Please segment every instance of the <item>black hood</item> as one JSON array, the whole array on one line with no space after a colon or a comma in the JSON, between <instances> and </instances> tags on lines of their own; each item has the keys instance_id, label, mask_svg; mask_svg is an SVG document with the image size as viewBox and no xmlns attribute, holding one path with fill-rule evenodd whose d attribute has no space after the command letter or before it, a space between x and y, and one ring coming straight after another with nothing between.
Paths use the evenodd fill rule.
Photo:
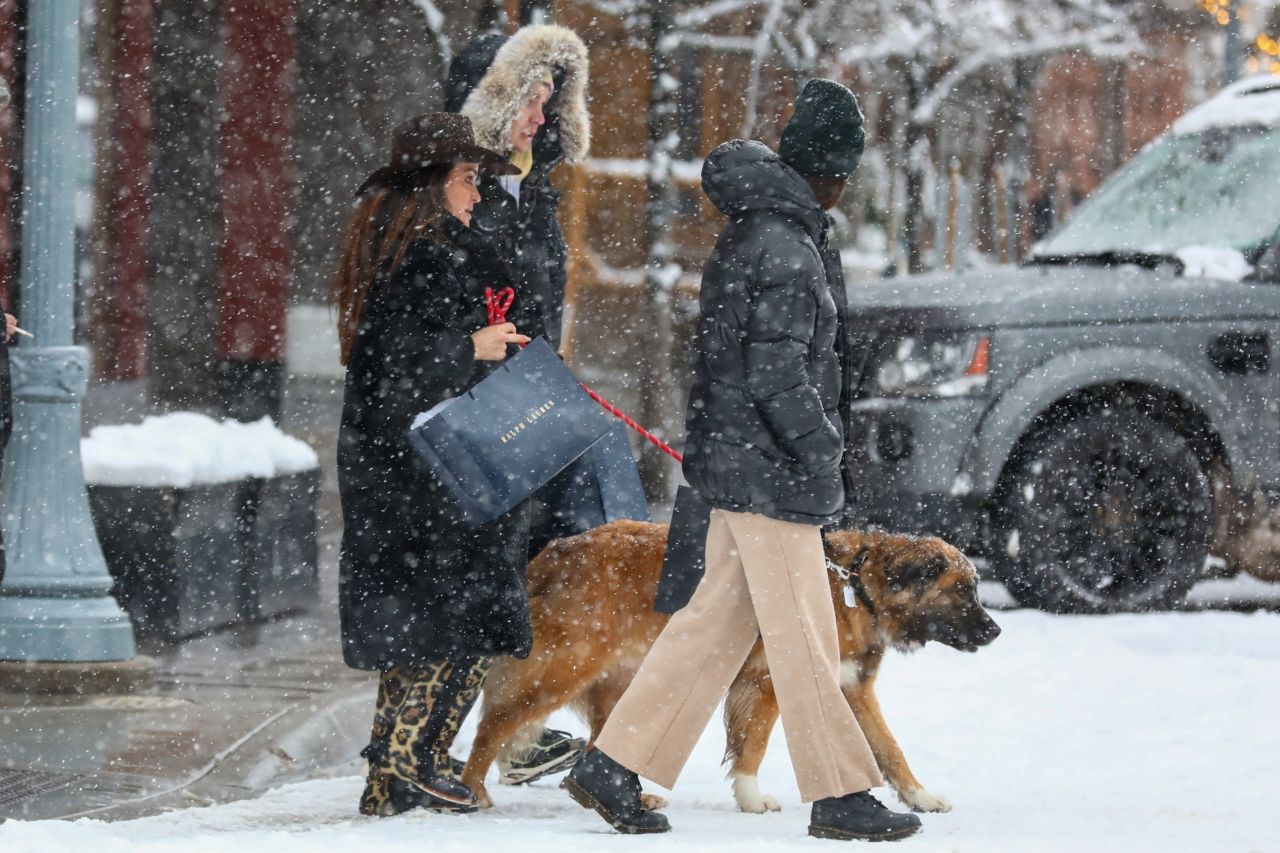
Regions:
<instances>
[{"instance_id":1,"label":"black hood","mask_svg":"<svg viewBox=\"0 0 1280 853\"><path fill-rule=\"evenodd\" d=\"M747 140L732 140L717 147L705 161L702 172L702 186L705 193L718 210L730 218L757 211L775 211L800 220L817 241L824 232L828 218L805 179L763 143Z\"/></svg>"},{"instance_id":2,"label":"black hood","mask_svg":"<svg viewBox=\"0 0 1280 853\"><path fill-rule=\"evenodd\" d=\"M454 57L449 66L445 87L444 112L461 112L467 98L488 72L498 51L507 41L509 37L501 32L492 32L480 36L472 40Z\"/></svg>"}]
</instances>

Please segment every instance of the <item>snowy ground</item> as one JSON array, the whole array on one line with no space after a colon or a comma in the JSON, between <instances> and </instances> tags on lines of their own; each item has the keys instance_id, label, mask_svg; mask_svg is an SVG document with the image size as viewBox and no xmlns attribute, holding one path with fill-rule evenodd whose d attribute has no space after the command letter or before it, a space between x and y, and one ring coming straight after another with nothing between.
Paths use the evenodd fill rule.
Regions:
<instances>
[{"instance_id":1,"label":"snowy ground","mask_svg":"<svg viewBox=\"0 0 1280 853\"><path fill-rule=\"evenodd\" d=\"M890 656L880 682L883 708L919 779L956 806L951 814L926 815L923 834L887 849L906 851L1209 851L1213 852L1280 850L1274 802L1280 782L1280 614L1210 612L1108 617L1056 617L1028 611L996 613L1005 631L994 645L972 656L934 647L910 658ZM183 811L129 822L19 823L0 824L0 848L9 853L68 849L110 851L199 851L405 850L427 842L433 851L478 850L560 853L601 850L763 851L833 849L837 843L806 838L807 810L799 805L779 728L762 773L763 788L783 800L783 812L760 816L737 813L719 764L724 735L717 719L708 729L671 799L672 835L641 838L615 836L593 815L578 808L550 781L520 790L491 786L499 806L491 812L458 817L418 813L391 819L366 819L353 814L362 780L352 777L283 787L253 801ZM580 730L576 720L556 720Z\"/></svg>"}]
</instances>

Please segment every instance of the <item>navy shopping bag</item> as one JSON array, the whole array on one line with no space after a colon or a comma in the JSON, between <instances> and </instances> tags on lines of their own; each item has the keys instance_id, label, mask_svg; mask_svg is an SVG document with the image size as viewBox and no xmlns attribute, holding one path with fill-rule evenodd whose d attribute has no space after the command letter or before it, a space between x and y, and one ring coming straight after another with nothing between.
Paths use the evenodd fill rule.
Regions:
<instances>
[{"instance_id":1,"label":"navy shopping bag","mask_svg":"<svg viewBox=\"0 0 1280 853\"><path fill-rule=\"evenodd\" d=\"M677 490L661 572L653 609L660 613L674 613L687 605L705 574L705 548L711 508L692 487L683 484Z\"/></svg>"},{"instance_id":2,"label":"navy shopping bag","mask_svg":"<svg viewBox=\"0 0 1280 853\"><path fill-rule=\"evenodd\" d=\"M613 419L590 399L544 338L538 338L499 366L494 372L429 418L408 430L410 443L456 501L466 522L478 526L498 518L534 493L611 432Z\"/></svg>"},{"instance_id":3,"label":"navy shopping bag","mask_svg":"<svg viewBox=\"0 0 1280 853\"><path fill-rule=\"evenodd\" d=\"M537 498L545 506L546 514L536 533L534 552L552 540L585 532L608 522L621 519L648 521L650 517L649 508L625 428L621 423L615 422L606 435L538 492Z\"/></svg>"}]
</instances>

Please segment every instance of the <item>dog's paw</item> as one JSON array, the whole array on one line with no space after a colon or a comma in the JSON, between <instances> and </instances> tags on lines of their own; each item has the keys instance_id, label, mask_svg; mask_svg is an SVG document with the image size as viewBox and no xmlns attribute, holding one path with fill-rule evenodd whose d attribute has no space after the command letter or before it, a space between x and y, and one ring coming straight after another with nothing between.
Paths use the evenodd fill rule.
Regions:
<instances>
[{"instance_id":1,"label":"dog's paw","mask_svg":"<svg viewBox=\"0 0 1280 853\"><path fill-rule=\"evenodd\" d=\"M475 798L477 808L482 809L489 809L493 807L493 803L485 788L481 787L477 789L473 789L473 794Z\"/></svg>"},{"instance_id":2,"label":"dog's paw","mask_svg":"<svg viewBox=\"0 0 1280 853\"><path fill-rule=\"evenodd\" d=\"M642 808L651 811L656 811L664 809L669 805L668 801L664 798L658 795L647 793L642 793L640 799Z\"/></svg>"},{"instance_id":3,"label":"dog's paw","mask_svg":"<svg viewBox=\"0 0 1280 853\"><path fill-rule=\"evenodd\" d=\"M926 812L943 813L951 811L952 807L949 801L922 788L916 788L899 793L901 800L915 812Z\"/></svg>"},{"instance_id":4,"label":"dog's paw","mask_svg":"<svg viewBox=\"0 0 1280 853\"><path fill-rule=\"evenodd\" d=\"M734 797L741 811L758 814L780 811L782 806L772 797L760 792L757 776L736 776L733 781Z\"/></svg>"}]
</instances>

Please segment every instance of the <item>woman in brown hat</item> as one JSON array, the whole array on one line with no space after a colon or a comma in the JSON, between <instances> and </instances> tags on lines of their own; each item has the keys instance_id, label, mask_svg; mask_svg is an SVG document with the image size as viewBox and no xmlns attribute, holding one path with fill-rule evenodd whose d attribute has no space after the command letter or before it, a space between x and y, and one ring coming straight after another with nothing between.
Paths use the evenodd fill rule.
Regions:
<instances>
[{"instance_id":1,"label":"woman in brown hat","mask_svg":"<svg viewBox=\"0 0 1280 853\"><path fill-rule=\"evenodd\" d=\"M468 229L479 174L511 174L508 159L475 144L470 121L459 114L436 113L417 116L396 129L390 165L376 171L361 187L334 282L342 360L347 366L338 452L338 474L344 524L340 569L340 609L344 657L349 666L381 672L371 743L362 753L369 761L368 781L359 806L361 813L386 816L417 806L466 811L475 807L472 793L457 780L447 749L479 693L491 659L498 655L526 656L532 641L526 582L528 515L523 505L480 529L463 524L448 494L412 451L405 434L416 416L470 388L497 367L516 346L543 332L536 304L518 291L505 324L487 325L485 290L513 286L508 272L483 240Z\"/></svg>"}]
</instances>

